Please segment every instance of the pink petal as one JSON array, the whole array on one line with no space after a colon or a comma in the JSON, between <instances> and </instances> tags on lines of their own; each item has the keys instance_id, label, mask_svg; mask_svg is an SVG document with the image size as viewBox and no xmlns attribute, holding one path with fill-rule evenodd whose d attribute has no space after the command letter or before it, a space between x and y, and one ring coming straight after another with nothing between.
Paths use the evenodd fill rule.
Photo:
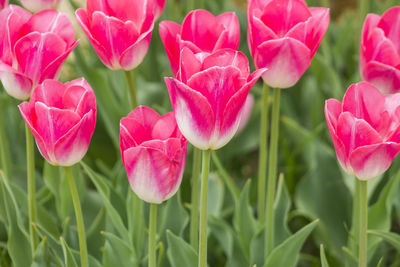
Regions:
<instances>
[{"instance_id":1,"label":"pink petal","mask_svg":"<svg viewBox=\"0 0 400 267\"><path fill-rule=\"evenodd\" d=\"M365 67L361 70L363 78L367 81L374 85L380 91L385 94L395 93L400 90L400 70L397 69L391 66L374 61L367 63Z\"/></svg>"},{"instance_id":2,"label":"pink petal","mask_svg":"<svg viewBox=\"0 0 400 267\"><path fill-rule=\"evenodd\" d=\"M253 17L249 17L249 27L248 34L249 46L252 54L254 55L255 51L256 48L264 42L267 41L278 38L279 37L258 18L259 17L251 16Z\"/></svg>"},{"instance_id":3,"label":"pink petal","mask_svg":"<svg viewBox=\"0 0 400 267\"><path fill-rule=\"evenodd\" d=\"M103 64L109 68L113 69L118 67L112 65L116 63L111 61L112 59L111 51L109 51L103 44L99 43L92 34L91 32L91 28L88 15L87 15L86 11L80 8L75 13L78 23L81 27L88 38L93 47ZM89 5L89 0L88 3Z\"/></svg>"},{"instance_id":4,"label":"pink petal","mask_svg":"<svg viewBox=\"0 0 400 267\"><path fill-rule=\"evenodd\" d=\"M386 36L393 42L399 54L400 52L400 8L398 5L387 10L382 16L377 26L378 27L384 30Z\"/></svg>"},{"instance_id":5,"label":"pink petal","mask_svg":"<svg viewBox=\"0 0 400 267\"><path fill-rule=\"evenodd\" d=\"M195 146L201 149L207 149L210 147L209 142L210 138L215 126L215 122L214 113L208 101L203 95L177 80L172 78L165 78L165 80L175 115L176 120L180 130L187 140Z\"/></svg>"},{"instance_id":6,"label":"pink petal","mask_svg":"<svg viewBox=\"0 0 400 267\"><path fill-rule=\"evenodd\" d=\"M121 56L120 60L120 64L123 69L127 71L137 67L143 60L148 50L152 34L153 28L150 29L150 30L143 34L139 37L136 43L126 49Z\"/></svg>"},{"instance_id":7,"label":"pink petal","mask_svg":"<svg viewBox=\"0 0 400 267\"><path fill-rule=\"evenodd\" d=\"M48 107L52 107L60 109L63 109L64 105L63 104L63 100L62 98L67 88L65 85L58 81L54 80L45 80L42 84L38 85L33 92L31 99L31 103L33 103L40 102L44 104Z\"/></svg>"},{"instance_id":8,"label":"pink petal","mask_svg":"<svg viewBox=\"0 0 400 267\"><path fill-rule=\"evenodd\" d=\"M176 36L180 33L181 27L180 25L174 22L170 21L162 21L159 25L159 30L160 36L169 59L173 75L176 77L178 71L179 65L180 51L179 44Z\"/></svg>"},{"instance_id":9,"label":"pink petal","mask_svg":"<svg viewBox=\"0 0 400 267\"><path fill-rule=\"evenodd\" d=\"M181 51L179 65L179 72L177 75L177 79L183 82L184 83L186 83L188 79L190 79L192 76L200 71L202 67L201 63L193 52L189 49L185 47Z\"/></svg>"},{"instance_id":10,"label":"pink petal","mask_svg":"<svg viewBox=\"0 0 400 267\"><path fill-rule=\"evenodd\" d=\"M278 36L283 37L292 27L301 22L305 22L311 15L311 14L304 0L271 0L265 5L261 19L264 23L267 26L277 34Z\"/></svg>"},{"instance_id":11,"label":"pink petal","mask_svg":"<svg viewBox=\"0 0 400 267\"><path fill-rule=\"evenodd\" d=\"M92 19L92 16L95 11L100 11L110 16L112 15L111 12L108 2L108 0L87 0L86 6L87 8L87 14L90 20Z\"/></svg>"},{"instance_id":12,"label":"pink petal","mask_svg":"<svg viewBox=\"0 0 400 267\"><path fill-rule=\"evenodd\" d=\"M152 130L152 127L153 129L155 123L160 119L160 115L157 112L150 108L145 106L140 106L128 114L127 118L133 118L145 127L150 134Z\"/></svg>"},{"instance_id":13,"label":"pink petal","mask_svg":"<svg viewBox=\"0 0 400 267\"><path fill-rule=\"evenodd\" d=\"M281 39L273 40L265 42L257 48L254 57L255 65L259 68L267 68L268 70L264 73L263 78L265 83L274 88L287 88L292 86L297 83L297 82L311 63L311 53L310 49L300 42L294 39L285 37Z\"/></svg>"},{"instance_id":14,"label":"pink petal","mask_svg":"<svg viewBox=\"0 0 400 267\"><path fill-rule=\"evenodd\" d=\"M350 112L345 112L340 114L338 120L336 133L338 137L343 143L346 150L346 154L349 155L356 149L360 147L375 144L382 143L382 139L378 133L364 120L355 118Z\"/></svg>"},{"instance_id":15,"label":"pink petal","mask_svg":"<svg viewBox=\"0 0 400 267\"><path fill-rule=\"evenodd\" d=\"M215 66L224 67L232 66L237 68L241 72L241 76L248 78L250 71L248 60L246 56L241 52L230 49L221 49L205 58L203 64L203 69L207 69Z\"/></svg>"},{"instance_id":16,"label":"pink petal","mask_svg":"<svg viewBox=\"0 0 400 267\"><path fill-rule=\"evenodd\" d=\"M0 61L0 79L6 92L11 96L19 100L26 100L30 97L33 87L32 80L27 77L21 73L5 64Z\"/></svg>"},{"instance_id":17,"label":"pink petal","mask_svg":"<svg viewBox=\"0 0 400 267\"><path fill-rule=\"evenodd\" d=\"M209 12L205 10L194 10L187 15L184 20L182 24L181 36L182 40L189 41L193 43L203 51L208 52L212 52L220 36L224 29L224 26L220 25L215 17Z\"/></svg>"},{"instance_id":18,"label":"pink petal","mask_svg":"<svg viewBox=\"0 0 400 267\"><path fill-rule=\"evenodd\" d=\"M214 51L218 49L225 48L230 48L236 50L238 49L240 40L240 27L238 19L235 13L233 12L227 12L218 16L216 19L218 23L224 25L227 32L227 37L225 41L223 42L217 42L217 44L214 48Z\"/></svg>"},{"instance_id":19,"label":"pink petal","mask_svg":"<svg viewBox=\"0 0 400 267\"><path fill-rule=\"evenodd\" d=\"M47 9L40 12L34 14L24 26L21 36L25 35L31 32L47 33L48 32L56 34L66 42L69 47L75 40L75 32L72 24L69 18L65 14L61 13L54 9Z\"/></svg>"},{"instance_id":20,"label":"pink petal","mask_svg":"<svg viewBox=\"0 0 400 267\"><path fill-rule=\"evenodd\" d=\"M386 171L390 166L395 156L399 153L400 149L400 144L396 143L384 143L380 144L376 144L367 146L360 147L352 152L350 155L350 163L354 171L356 177L361 180L368 180L376 177L380 175Z\"/></svg>"},{"instance_id":21,"label":"pink petal","mask_svg":"<svg viewBox=\"0 0 400 267\"><path fill-rule=\"evenodd\" d=\"M89 90L83 86L79 85L73 85L71 86L66 84L67 88L63 96L63 103L64 109L69 109L75 112L82 117L91 110L96 110L96 103L95 96L93 91L89 86ZM86 81L82 79L82 82L88 85Z\"/></svg>"},{"instance_id":22,"label":"pink petal","mask_svg":"<svg viewBox=\"0 0 400 267\"><path fill-rule=\"evenodd\" d=\"M254 103L254 97L252 94L248 94L248 95L245 102L239 125L237 132L238 133L242 131L246 126L249 120L253 109Z\"/></svg>"},{"instance_id":23,"label":"pink petal","mask_svg":"<svg viewBox=\"0 0 400 267\"><path fill-rule=\"evenodd\" d=\"M132 147L139 145L144 142L152 139L152 136L148 129L142 124L136 120L132 118L122 118L120 124L120 142L121 150L124 151Z\"/></svg>"},{"instance_id":24,"label":"pink petal","mask_svg":"<svg viewBox=\"0 0 400 267\"><path fill-rule=\"evenodd\" d=\"M318 48L328 28L329 24L329 9L325 8L310 8L311 16L307 21L301 22L296 25L291 29L289 31L286 35L287 36L298 40L305 44L311 51L311 56L313 56Z\"/></svg>"},{"instance_id":25,"label":"pink petal","mask_svg":"<svg viewBox=\"0 0 400 267\"><path fill-rule=\"evenodd\" d=\"M15 46L15 54L20 71L32 79L34 85L41 82L43 73L47 66L61 55L64 54L67 47L64 41L56 35L51 33L46 33L42 34L35 32L25 36L18 41Z\"/></svg>"},{"instance_id":26,"label":"pink petal","mask_svg":"<svg viewBox=\"0 0 400 267\"><path fill-rule=\"evenodd\" d=\"M86 114L85 114L79 122L71 128L70 128L68 132L58 139L54 146L54 151L55 157L57 161L57 165L64 166L71 166L79 162L83 158L87 151L89 146L90 141L94 131L96 122L96 111L91 110Z\"/></svg>"},{"instance_id":27,"label":"pink petal","mask_svg":"<svg viewBox=\"0 0 400 267\"><path fill-rule=\"evenodd\" d=\"M178 139L180 134L175 118L175 114L172 112L170 112L166 114L160 117L160 118L155 124L152 131L152 137L153 139L166 140L167 138L174 137L178 137Z\"/></svg>"}]
</instances>

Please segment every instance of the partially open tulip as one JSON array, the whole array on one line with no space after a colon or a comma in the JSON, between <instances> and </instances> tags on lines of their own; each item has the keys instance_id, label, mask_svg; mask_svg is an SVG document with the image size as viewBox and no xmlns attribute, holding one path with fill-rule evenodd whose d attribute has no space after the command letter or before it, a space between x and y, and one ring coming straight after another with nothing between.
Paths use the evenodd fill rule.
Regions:
<instances>
[{"instance_id":1,"label":"partially open tulip","mask_svg":"<svg viewBox=\"0 0 400 267\"><path fill-rule=\"evenodd\" d=\"M45 9L54 8L58 5L61 0L19 0L22 4L24 7L33 12L38 12Z\"/></svg>"},{"instance_id":2,"label":"partially open tulip","mask_svg":"<svg viewBox=\"0 0 400 267\"><path fill-rule=\"evenodd\" d=\"M383 93L394 93L400 91L400 33L398 25L400 24L400 5L387 10L381 17L375 14L369 14L366 19L362 30L360 56L360 68L362 77L367 81L371 83L379 89Z\"/></svg>"},{"instance_id":3,"label":"partially open tulip","mask_svg":"<svg viewBox=\"0 0 400 267\"><path fill-rule=\"evenodd\" d=\"M177 123L183 135L196 147L203 150L220 148L230 141L238 129L248 92L265 70L261 69L251 74L250 73L248 61L245 55L240 52L229 49L221 49L211 54L205 53L200 53L194 54L189 48L182 48L180 59L180 68L176 78L165 78L171 101L174 110Z\"/></svg>"},{"instance_id":4,"label":"partially open tulip","mask_svg":"<svg viewBox=\"0 0 400 267\"><path fill-rule=\"evenodd\" d=\"M33 89L44 80L57 78L61 70L62 65L71 51L74 49L78 42L75 38L74 28L67 16L53 9L48 9L32 15L27 11L15 5L11 5L0 12L0 54L0 78L7 93L15 98L21 100L25 100L29 98Z\"/></svg>"},{"instance_id":5,"label":"partially open tulip","mask_svg":"<svg viewBox=\"0 0 400 267\"><path fill-rule=\"evenodd\" d=\"M230 12L224 13L216 17L206 10L194 10L187 15L183 21L182 26L172 21L162 21L159 26L160 35L170 62L172 71L175 77L179 68L179 63L180 51L185 47L189 48L192 52L197 53L204 52L211 53L222 48L230 48L236 50L238 49L240 38L240 29L239 22L234 12Z\"/></svg>"},{"instance_id":6,"label":"partially open tulip","mask_svg":"<svg viewBox=\"0 0 400 267\"><path fill-rule=\"evenodd\" d=\"M343 99L342 103L334 99L327 100L325 104L325 114L328 126L336 152L340 164L346 172L362 180L367 180L375 177L386 171L390 166L393 159L400 152L400 94L384 95L376 88L371 84L367 82L362 82L349 87Z\"/></svg>"},{"instance_id":7,"label":"partially open tulip","mask_svg":"<svg viewBox=\"0 0 400 267\"><path fill-rule=\"evenodd\" d=\"M325 8L308 8L305 0L249 0L248 9L248 40L251 53L256 67L269 69L263 74L263 79L265 83L274 88L287 88L295 85L305 71L310 65L312 59L323 38L329 23L329 9Z\"/></svg>"},{"instance_id":8,"label":"partially open tulip","mask_svg":"<svg viewBox=\"0 0 400 267\"><path fill-rule=\"evenodd\" d=\"M120 124L120 147L123 161L131 187L138 196L145 201L158 204L168 199L174 195L178 189L181 182L185 165L187 149L187 142L178 129L173 112L161 116L151 108L139 106L126 117L122 118Z\"/></svg>"},{"instance_id":9,"label":"partially open tulip","mask_svg":"<svg viewBox=\"0 0 400 267\"><path fill-rule=\"evenodd\" d=\"M40 152L45 159L52 165L70 166L80 161L86 153L93 133L95 128L97 110L95 96L93 91L89 84L82 78L63 84L54 80L47 80L34 89L32 96L29 102L25 102L19 105L20 112L23 118L31 130L35 139Z\"/></svg>"},{"instance_id":10,"label":"partially open tulip","mask_svg":"<svg viewBox=\"0 0 400 267\"><path fill-rule=\"evenodd\" d=\"M0 0L0 10L6 7L7 6L9 1L7 0Z\"/></svg>"},{"instance_id":11,"label":"partially open tulip","mask_svg":"<svg viewBox=\"0 0 400 267\"><path fill-rule=\"evenodd\" d=\"M103 63L109 68L115 70L119 69L130 70L134 68L140 64L147 52L151 38L155 20L161 13L166 0L87 0L87 9L77 9L76 14L78 22L89 39L94 49Z\"/></svg>"}]
</instances>

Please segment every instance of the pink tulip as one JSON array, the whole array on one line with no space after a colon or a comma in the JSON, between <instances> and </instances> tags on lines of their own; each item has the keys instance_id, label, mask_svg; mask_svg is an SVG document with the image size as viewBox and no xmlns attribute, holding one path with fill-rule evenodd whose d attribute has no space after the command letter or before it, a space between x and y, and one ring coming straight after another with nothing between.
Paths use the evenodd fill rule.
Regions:
<instances>
[{"instance_id":1,"label":"pink tulip","mask_svg":"<svg viewBox=\"0 0 400 267\"><path fill-rule=\"evenodd\" d=\"M384 95L376 88L368 82L360 82L349 87L343 99L342 103L334 99L327 100L325 104L325 114L328 126L336 152L340 164L346 172L357 177L361 180L367 180L378 176L387 170L390 166L393 159L400 152L400 94Z\"/></svg>"},{"instance_id":2,"label":"pink tulip","mask_svg":"<svg viewBox=\"0 0 400 267\"><path fill-rule=\"evenodd\" d=\"M181 182L185 165L187 149L187 142L178 129L173 112L161 116L151 108L139 106L126 117L121 119L120 126L120 146L123 163L125 167L131 187L138 196L145 201L158 204L172 197L178 189Z\"/></svg>"},{"instance_id":3,"label":"pink tulip","mask_svg":"<svg viewBox=\"0 0 400 267\"><path fill-rule=\"evenodd\" d=\"M75 39L74 29L70 21L65 14L60 13L53 9L48 9L32 15L27 11L15 5L11 5L0 12L0 50L0 78L6 91L12 96L20 100L25 100L29 98L33 89L39 84L46 79L50 79L57 78L61 70L62 65L71 51L73 50L78 43Z\"/></svg>"},{"instance_id":4,"label":"pink tulip","mask_svg":"<svg viewBox=\"0 0 400 267\"><path fill-rule=\"evenodd\" d=\"M25 8L33 12L38 12L45 9L54 8L59 4L60 0L19 0Z\"/></svg>"},{"instance_id":5,"label":"pink tulip","mask_svg":"<svg viewBox=\"0 0 400 267\"><path fill-rule=\"evenodd\" d=\"M323 38L329 23L329 9L325 8L308 8L305 0L249 0L248 9L248 40L251 53L255 64L257 68L268 68L262 77L265 83L274 88L287 88L295 85L305 71L310 65L312 59Z\"/></svg>"},{"instance_id":6,"label":"pink tulip","mask_svg":"<svg viewBox=\"0 0 400 267\"><path fill-rule=\"evenodd\" d=\"M194 53L204 52L211 53L219 49L225 48L238 49L240 38L240 31L239 22L234 12L230 12L224 13L216 17L206 10L194 10L189 13L183 21L182 26L172 21L162 21L159 26L160 35L169 59L174 77L177 73L179 68L179 63L180 51L185 47L189 48Z\"/></svg>"},{"instance_id":7,"label":"pink tulip","mask_svg":"<svg viewBox=\"0 0 400 267\"><path fill-rule=\"evenodd\" d=\"M400 91L400 32L398 26L400 22L400 5L389 9L380 17L375 14L369 14L366 19L362 31L360 57L360 68L362 77L367 81L371 83L379 89L383 93L392 93Z\"/></svg>"},{"instance_id":8,"label":"pink tulip","mask_svg":"<svg viewBox=\"0 0 400 267\"><path fill-rule=\"evenodd\" d=\"M7 0L0 0L0 10L6 8L4 7L8 6L9 1Z\"/></svg>"},{"instance_id":9,"label":"pink tulip","mask_svg":"<svg viewBox=\"0 0 400 267\"><path fill-rule=\"evenodd\" d=\"M115 70L119 69L130 70L138 66L142 61L147 52L151 38L155 20L161 13L166 0L87 0L87 10L79 9L76 12L76 17L80 25L103 63L109 68Z\"/></svg>"},{"instance_id":10,"label":"pink tulip","mask_svg":"<svg viewBox=\"0 0 400 267\"><path fill-rule=\"evenodd\" d=\"M240 52L229 49L221 49L211 54L205 53L193 53L189 48L183 48L180 57L180 68L176 78L165 78L166 83L178 125L183 135L195 146L203 150L220 148L230 141L238 129L248 92L265 70L261 69L250 75L249 67L247 58Z\"/></svg>"},{"instance_id":11,"label":"pink tulip","mask_svg":"<svg viewBox=\"0 0 400 267\"><path fill-rule=\"evenodd\" d=\"M23 118L31 130L36 140L37 145L43 157L52 165L70 166L80 161L86 153L96 124L96 102L94 92L88 83L82 78L63 84L54 80L46 80L40 85L34 89L32 96L29 102L25 102L19 105L20 112Z\"/></svg>"}]
</instances>

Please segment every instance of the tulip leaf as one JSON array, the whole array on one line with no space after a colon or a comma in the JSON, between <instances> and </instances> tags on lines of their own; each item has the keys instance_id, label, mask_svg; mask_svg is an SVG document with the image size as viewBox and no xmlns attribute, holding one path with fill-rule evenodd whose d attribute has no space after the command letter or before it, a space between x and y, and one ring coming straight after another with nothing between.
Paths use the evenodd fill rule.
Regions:
<instances>
[{"instance_id":1,"label":"tulip leaf","mask_svg":"<svg viewBox=\"0 0 400 267\"><path fill-rule=\"evenodd\" d=\"M189 267L193 267L197 266L198 262L198 256L195 250L185 241L180 237L174 235L171 231L167 230L167 236L168 246L167 255L170 263L172 267L183 267L181 266Z\"/></svg>"},{"instance_id":2,"label":"tulip leaf","mask_svg":"<svg viewBox=\"0 0 400 267\"><path fill-rule=\"evenodd\" d=\"M324 267L329 267L329 266L325 253L324 247L321 243L320 248L320 252L321 266Z\"/></svg>"},{"instance_id":3,"label":"tulip leaf","mask_svg":"<svg viewBox=\"0 0 400 267\"><path fill-rule=\"evenodd\" d=\"M225 193L225 189L224 185L219 177L214 173L210 173L209 177L208 192L208 214L212 215L216 217L219 217L223 205Z\"/></svg>"},{"instance_id":4,"label":"tulip leaf","mask_svg":"<svg viewBox=\"0 0 400 267\"><path fill-rule=\"evenodd\" d=\"M259 229L253 237L250 244L250 262L251 266L262 266L265 261L264 257L265 245L265 226Z\"/></svg>"},{"instance_id":5,"label":"tulip leaf","mask_svg":"<svg viewBox=\"0 0 400 267\"><path fill-rule=\"evenodd\" d=\"M276 195L276 199L274 204L275 216L275 247L281 243L288 238L291 234L287 224L288 216L291 204L290 196L284 179L283 174L281 174L278 181L278 185Z\"/></svg>"},{"instance_id":6,"label":"tulip leaf","mask_svg":"<svg viewBox=\"0 0 400 267\"><path fill-rule=\"evenodd\" d=\"M400 235L396 233L384 231L374 230L369 230L367 234L372 235L384 240L389 243L400 252Z\"/></svg>"},{"instance_id":7,"label":"tulip leaf","mask_svg":"<svg viewBox=\"0 0 400 267\"><path fill-rule=\"evenodd\" d=\"M78 267L78 266L73 255L64 238L62 237L61 236L60 241L62 246L64 257L65 266L72 267Z\"/></svg>"},{"instance_id":8,"label":"tulip leaf","mask_svg":"<svg viewBox=\"0 0 400 267\"><path fill-rule=\"evenodd\" d=\"M112 234L106 232L102 232L106 239L106 242L104 247L103 258L103 266L108 267L118 266L125 267L138 266L138 262L136 258L135 253L131 246L123 240Z\"/></svg>"},{"instance_id":9,"label":"tulip leaf","mask_svg":"<svg viewBox=\"0 0 400 267\"><path fill-rule=\"evenodd\" d=\"M234 244L234 235L233 231L229 225L223 219L214 217L215 216L210 216L208 219L208 225L210 229L210 233L217 239L224 252L228 258L232 257L233 250Z\"/></svg>"},{"instance_id":10,"label":"tulip leaf","mask_svg":"<svg viewBox=\"0 0 400 267\"><path fill-rule=\"evenodd\" d=\"M317 225L319 223L319 219L317 219L305 226L287 239L273 250L266 260L264 267L270 267L283 266L288 267L295 266L298 260L299 254L304 242L314 229Z\"/></svg>"},{"instance_id":11,"label":"tulip leaf","mask_svg":"<svg viewBox=\"0 0 400 267\"><path fill-rule=\"evenodd\" d=\"M234 224L235 228L238 233L239 239L244 253L248 260L250 257L250 250L249 252L251 240L256 232L256 223L251 206L250 207L249 198L251 181L249 179L245 185L240 195L238 203L236 204L234 216Z\"/></svg>"}]
</instances>

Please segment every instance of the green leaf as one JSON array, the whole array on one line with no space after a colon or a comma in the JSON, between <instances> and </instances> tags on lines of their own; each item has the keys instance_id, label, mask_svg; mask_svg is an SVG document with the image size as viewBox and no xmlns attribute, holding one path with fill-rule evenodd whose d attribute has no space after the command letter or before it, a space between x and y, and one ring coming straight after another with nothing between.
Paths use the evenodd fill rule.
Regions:
<instances>
[{"instance_id":1,"label":"green leaf","mask_svg":"<svg viewBox=\"0 0 400 267\"><path fill-rule=\"evenodd\" d=\"M249 252L251 240L256 232L256 221L254 217L252 207L250 206L249 199L251 181L249 179L245 185L240 195L239 200L235 208L234 219L234 224L235 228L238 233L239 239L244 253L248 260L250 257L250 250Z\"/></svg>"},{"instance_id":2,"label":"green leaf","mask_svg":"<svg viewBox=\"0 0 400 267\"><path fill-rule=\"evenodd\" d=\"M131 246L123 240L112 234L106 232L102 232L106 239L106 242L104 247L103 260L103 266L107 267L111 267L118 266L125 267L138 266L138 262L136 258L135 253Z\"/></svg>"},{"instance_id":3,"label":"green leaf","mask_svg":"<svg viewBox=\"0 0 400 267\"><path fill-rule=\"evenodd\" d=\"M290 196L286 186L286 184L282 173L279 177L276 198L274 205L275 215L275 247L281 243L288 238L291 234L287 224L288 220L288 214L290 209L291 203Z\"/></svg>"},{"instance_id":4,"label":"green leaf","mask_svg":"<svg viewBox=\"0 0 400 267\"><path fill-rule=\"evenodd\" d=\"M35 252L33 259L33 263L32 263L31 267L37 267L50 266L49 261L49 252L48 247L47 238L45 235L43 239L36 249Z\"/></svg>"},{"instance_id":5,"label":"green leaf","mask_svg":"<svg viewBox=\"0 0 400 267\"><path fill-rule=\"evenodd\" d=\"M299 254L304 242L314 229L319 222L319 218L304 227L286 240L280 245L274 249L268 257L264 266L265 267L270 267L283 266L288 267L295 266L299 257Z\"/></svg>"},{"instance_id":6,"label":"green leaf","mask_svg":"<svg viewBox=\"0 0 400 267\"><path fill-rule=\"evenodd\" d=\"M195 250L186 242L180 237L174 235L171 231L167 230L167 236L168 246L167 255L170 263L172 267L180 267L184 266L187 267L193 267L197 266L198 262L198 256Z\"/></svg>"},{"instance_id":7,"label":"green leaf","mask_svg":"<svg viewBox=\"0 0 400 267\"><path fill-rule=\"evenodd\" d=\"M374 230L368 230L368 234L378 237L380 239L382 239L389 243L400 252L400 235L396 233L384 231Z\"/></svg>"},{"instance_id":8,"label":"green leaf","mask_svg":"<svg viewBox=\"0 0 400 267\"><path fill-rule=\"evenodd\" d=\"M219 177L214 173L210 173L209 177L208 192L208 214L212 215L216 217L219 217L223 204L224 200L224 196L225 190L224 185Z\"/></svg>"},{"instance_id":9,"label":"green leaf","mask_svg":"<svg viewBox=\"0 0 400 267\"><path fill-rule=\"evenodd\" d=\"M329 267L329 266L325 253L324 247L321 243L320 248L320 252L321 266L324 267Z\"/></svg>"},{"instance_id":10,"label":"green leaf","mask_svg":"<svg viewBox=\"0 0 400 267\"><path fill-rule=\"evenodd\" d=\"M60 237L60 242L62 246L64 257L65 266L68 267L78 267L78 266L73 255L64 238L62 237Z\"/></svg>"},{"instance_id":11,"label":"green leaf","mask_svg":"<svg viewBox=\"0 0 400 267\"><path fill-rule=\"evenodd\" d=\"M234 241L233 235L234 235L233 231L229 225L221 218L217 218L211 215L208 219L208 227L210 228L210 232L218 241L224 252L228 258L232 256L233 251Z\"/></svg>"}]
</instances>

